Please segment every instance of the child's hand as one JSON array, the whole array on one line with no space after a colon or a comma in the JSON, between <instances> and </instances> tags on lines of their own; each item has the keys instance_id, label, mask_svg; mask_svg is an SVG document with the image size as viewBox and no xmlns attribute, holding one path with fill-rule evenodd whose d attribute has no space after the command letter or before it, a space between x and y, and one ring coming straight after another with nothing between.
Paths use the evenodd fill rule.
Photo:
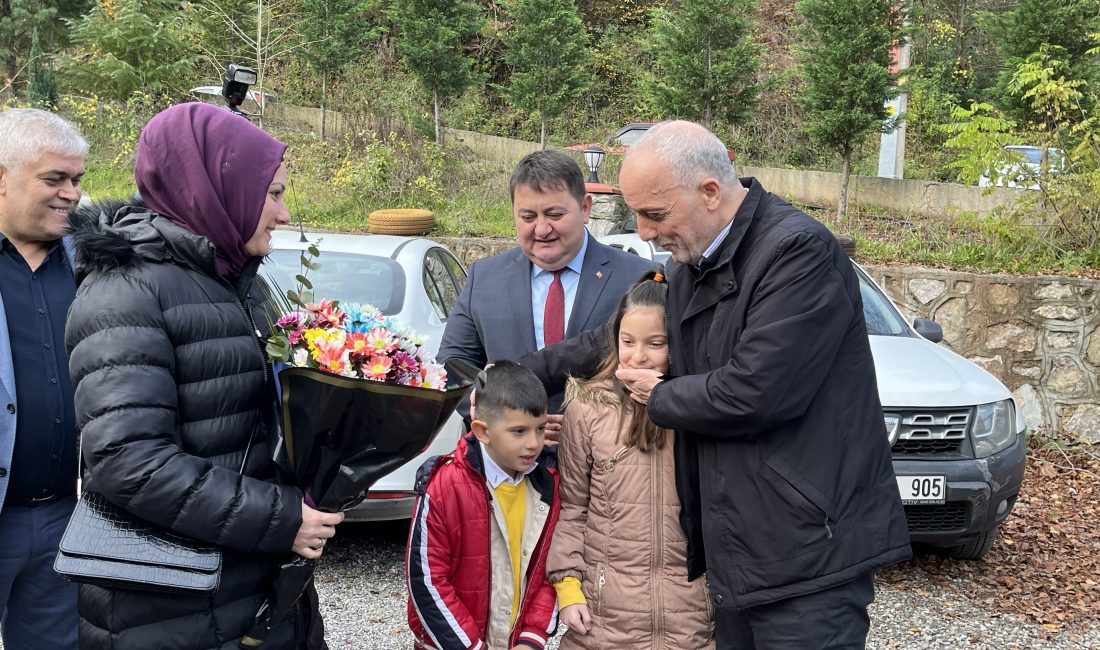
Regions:
<instances>
[{"instance_id":1,"label":"child's hand","mask_svg":"<svg viewBox=\"0 0 1100 650\"><path fill-rule=\"evenodd\" d=\"M570 630L575 630L582 635L586 635L591 628L591 617L588 606L582 603L568 606L562 609L559 613L559 619L568 626Z\"/></svg>"}]
</instances>

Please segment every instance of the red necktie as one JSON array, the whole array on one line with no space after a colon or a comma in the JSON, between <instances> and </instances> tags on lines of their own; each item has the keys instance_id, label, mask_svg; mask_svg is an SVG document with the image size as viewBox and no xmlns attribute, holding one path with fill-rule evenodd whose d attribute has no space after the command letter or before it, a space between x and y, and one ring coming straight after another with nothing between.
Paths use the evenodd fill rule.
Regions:
<instances>
[{"instance_id":1,"label":"red necktie","mask_svg":"<svg viewBox=\"0 0 1100 650\"><path fill-rule=\"evenodd\" d=\"M554 276L548 292L544 308L544 347L564 340L564 314L565 298L561 275L565 269L560 269L553 272Z\"/></svg>"}]
</instances>

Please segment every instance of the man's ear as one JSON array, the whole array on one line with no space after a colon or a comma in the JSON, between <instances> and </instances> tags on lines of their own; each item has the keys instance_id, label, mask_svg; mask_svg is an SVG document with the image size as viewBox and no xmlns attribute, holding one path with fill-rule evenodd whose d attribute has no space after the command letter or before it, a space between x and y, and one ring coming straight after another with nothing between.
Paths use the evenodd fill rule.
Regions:
<instances>
[{"instance_id":1,"label":"man's ear","mask_svg":"<svg viewBox=\"0 0 1100 650\"><path fill-rule=\"evenodd\" d=\"M589 223L591 210L593 203L593 199L591 194L586 194L581 204L581 206L583 217L583 223L585 224Z\"/></svg>"},{"instance_id":2,"label":"man's ear","mask_svg":"<svg viewBox=\"0 0 1100 650\"><path fill-rule=\"evenodd\" d=\"M488 429L488 424L483 420L476 419L472 421L471 426L473 432L478 441L482 442L484 444L489 444L490 441Z\"/></svg>"},{"instance_id":3,"label":"man's ear","mask_svg":"<svg viewBox=\"0 0 1100 650\"><path fill-rule=\"evenodd\" d=\"M10 174L6 168L0 165L0 196L6 196L6 190L7 184Z\"/></svg>"},{"instance_id":4,"label":"man's ear","mask_svg":"<svg viewBox=\"0 0 1100 650\"><path fill-rule=\"evenodd\" d=\"M717 210L721 204L722 194L722 189L721 185L717 179L711 177L703 180L699 185L699 190L703 196L703 202L705 207L710 210Z\"/></svg>"}]
</instances>

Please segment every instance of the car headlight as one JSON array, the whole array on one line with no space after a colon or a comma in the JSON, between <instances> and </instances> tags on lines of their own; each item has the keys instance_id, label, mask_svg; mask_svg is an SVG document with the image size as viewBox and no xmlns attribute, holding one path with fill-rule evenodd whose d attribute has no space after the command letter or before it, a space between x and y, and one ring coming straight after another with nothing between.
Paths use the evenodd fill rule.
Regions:
<instances>
[{"instance_id":1,"label":"car headlight","mask_svg":"<svg viewBox=\"0 0 1100 650\"><path fill-rule=\"evenodd\" d=\"M887 413L884 416L884 421L888 438L889 447L892 447L897 441L900 429L900 415Z\"/></svg>"},{"instance_id":2,"label":"car headlight","mask_svg":"<svg viewBox=\"0 0 1100 650\"><path fill-rule=\"evenodd\" d=\"M979 458L987 457L1011 445L1016 440L1015 413L1011 399L976 406L976 418L971 429L971 436L975 454Z\"/></svg>"}]
</instances>

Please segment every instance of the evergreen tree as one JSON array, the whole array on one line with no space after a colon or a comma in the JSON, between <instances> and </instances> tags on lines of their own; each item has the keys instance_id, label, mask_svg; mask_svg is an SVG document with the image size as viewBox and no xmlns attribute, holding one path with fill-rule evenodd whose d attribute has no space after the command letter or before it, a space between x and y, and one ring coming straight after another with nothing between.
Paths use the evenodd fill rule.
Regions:
<instances>
[{"instance_id":1,"label":"evergreen tree","mask_svg":"<svg viewBox=\"0 0 1100 650\"><path fill-rule=\"evenodd\" d=\"M509 8L510 28L504 36L507 63L513 67L509 85L502 90L505 98L510 104L522 110L538 112L540 119L540 144L546 148L548 118L561 115L568 103L576 100L586 92L590 84L588 38L573 0L518 0Z\"/></svg>"},{"instance_id":2,"label":"evergreen tree","mask_svg":"<svg viewBox=\"0 0 1100 650\"><path fill-rule=\"evenodd\" d=\"M653 87L653 102L662 116L695 120L710 128L716 118L735 123L744 121L755 106L758 90L755 77L759 64L760 47L751 41L749 15L754 7L754 0L686 0L677 7L653 10L654 36L652 49L656 58L657 79Z\"/></svg>"},{"instance_id":3,"label":"evergreen tree","mask_svg":"<svg viewBox=\"0 0 1100 650\"><path fill-rule=\"evenodd\" d=\"M166 0L116 3L98 0L96 6L79 21L70 21L73 52L62 60L62 77L80 90L114 99L126 99L138 91L166 94L182 94L191 83L197 58L190 52L184 18L174 1Z\"/></svg>"},{"instance_id":4,"label":"evergreen tree","mask_svg":"<svg viewBox=\"0 0 1100 650\"><path fill-rule=\"evenodd\" d=\"M804 89L800 99L806 115L806 132L818 143L841 154L843 160L838 202L838 216L842 218L846 211L848 185L854 148L870 131L890 127L885 103L899 94L895 73L891 72L891 45L901 39L900 17L893 8L894 0L800 0L795 6L807 22L800 32L801 42L797 49Z\"/></svg>"},{"instance_id":5,"label":"evergreen tree","mask_svg":"<svg viewBox=\"0 0 1100 650\"><path fill-rule=\"evenodd\" d=\"M34 29L32 33L32 38L30 52L30 78L28 88L28 99L33 106L56 110L59 105L59 97L57 81L52 69L41 49L38 30Z\"/></svg>"},{"instance_id":6,"label":"evergreen tree","mask_svg":"<svg viewBox=\"0 0 1100 650\"><path fill-rule=\"evenodd\" d=\"M0 65L6 78L12 82L16 81L29 58L29 51L33 31L38 30L46 48L52 51L57 51L67 44L67 32L63 20L76 17L87 11L94 2L90 0L53 0L49 3L38 0L0 0L0 42L5 43L5 48L0 49Z\"/></svg>"},{"instance_id":7,"label":"evergreen tree","mask_svg":"<svg viewBox=\"0 0 1100 650\"><path fill-rule=\"evenodd\" d=\"M460 95L475 79L472 69L474 62L465 49L478 32L483 22L481 8L469 0L392 0L388 15L397 31L396 48L399 55L425 92L432 97L435 138L436 144L443 144L440 113L443 101Z\"/></svg>"},{"instance_id":8,"label":"evergreen tree","mask_svg":"<svg viewBox=\"0 0 1100 650\"><path fill-rule=\"evenodd\" d=\"M321 138L325 136L330 77L346 68L351 62L365 55L378 36L378 28L371 23L366 13L366 0L299 0L300 19L299 30L303 45L302 56L321 76Z\"/></svg>"}]
</instances>

